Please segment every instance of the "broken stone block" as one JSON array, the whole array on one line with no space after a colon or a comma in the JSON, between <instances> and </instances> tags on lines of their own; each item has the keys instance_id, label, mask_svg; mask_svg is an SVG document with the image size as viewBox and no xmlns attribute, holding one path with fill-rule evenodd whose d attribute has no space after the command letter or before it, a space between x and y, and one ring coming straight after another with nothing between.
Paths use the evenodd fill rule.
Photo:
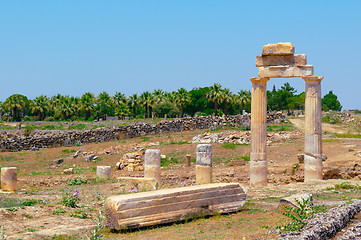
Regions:
<instances>
[{"instance_id":1,"label":"broken stone block","mask_svg":"<svg viewBox=\"0 0 361 240\"><path fill-rule=\"evenodd\" d=\"M58 165L64 162L64 160L62 159L57 159L53 161L54 166L55 165Z\"/></svg>"},{"instance_id":2,"label":"broken stone block","mask_svg":"<svg viewBox=\"0 0 361 240\"><path fill-rule=\"evenodd\" d=\"M85 162L89 162L93 160L95 160L99 157L93 154L91 155L87 155L85 158Z\"/></svg>"},{"instance_id":3,"label":"broken stone block","mask_svg":"<svg viewBox=\"0 0 361 240\"><path fill-rule=\"evenodd\" d=\"M295 50L295 46L288 42L286 43L280 43L282 42L275 44L271 44L265 45L263 46L262 55L293 55Z\"/></svg>"},{"instance_id":4,"label":"broken stone block","mask_svg":"<svg viewBox=\"0 0 361 240\"><path fill-rule=\"evenodd\" d=\"M223 213L229 213L241 210L245 203L246 199L246 195L241 186L237 183L218 183L216 184L207 184L196 186L184 187L169 189L164 189L155 191L126 194L111 197L106 200L105 208L107 219L107 227L111 229L129 229L140 228L149 226L169 223L197 217Z\"/></svg>"},{"instance_id":5,"label":"broken stone block","mask_svg":"<svg viewBox=\"0 0 361 240\"><path fill-rule=\"evenodd\" d=\"M280 203L279 206L283 206L286 205L290 207L300 208L298 203L297 202L297 201L301 203L302 204L305 200L310 199L309 205L312 206L313 204L313 195L310 193L303 193L299 194L291 195L291 196L280 199Z\"/></svg>"},{"instance_id":6,"label":"broken stone block","mask_svg":"<svg viewBox=\"0 0 361 240\"><path fill-rule=\"evenodd\" d=\"M278 66L260 67L258 73L258 77L261 78L286 78L299 77L312 76L313 74L313 66L311 65L307 65L303 66Z\"/></svg>"},{"instance_id":7,"label":"broken stone block","mask_svg":"<svg viewBox=\"0 0 361 240\"><path fill-rule=\"evenodd\" d=\"M212 170L212 149L211 144L198 144L196 148L196 184L202 184L209 183L211 182Z\"/></svg>"},{"instance_id":8,"label":"broken stone block","mask_svg":"<svg viewBox=\"0 0 361 240\"><path fill-rule=\"evenodd\" d=\"M79 150L73 155L73 158L77 158L82 152L83 151Z\"/></svg>"},{"instance_id":9,"label":"broken stone block","mask_svg":"<svg viewBox=\"0 0 361 240\"><path fill-rule=\"evenodd\" d=\"M156 179L159 184L161 182L160 157L161 154L159 149L147 149L145 152L145 158L144 173L144 177L147 178L152 178Z\"/></svg>"},{"instance_id":10,"label":"broken stone block","mask_svg":"<svg viewBox=\"0 0 361 240\"><path fill-rule=\"evenodd\" d=\"M233 160L231 161L230 161L229 165L232 166L241 166L245 165L245 160Z\"/></svg>"},{"instance_id":11,"label":"broken stone block","mask_svg":"<svg viewBox=\"0 0 361 240\"><path fill-rule=\"evenodd\" d=\"M104 179L102 180L109 179L111 176L111 167L109 166L97 166L96 175L97 179Z\"/></svg>"},{"instance_id":12,"label":"broken stone block","mask_svg":"<svg viewBox=\"0 0 361 240\"><path fill-rule=\"evenodd\" d=\"M67 168L69 169L64 169L63 172L65 174L73 174L74 172L74 168Z\"/></svg>"},{"instance_id":13,"label":"broken stone block","mask_svg":"<svg viewBox=\"0 0 361 240\"><path fill-rule=\"evenodd\" d=\"M287 65L292 66L303 66L307 64L306 55L304 54L296 54L294 55L282 55L260 56L256 56L256 67L259 67L266 66L264 67L271 66Z\"/></svg>"},{"instance_id":14,"label":"broken stone block","mask_svg":"<svg viewBox=\"0 0 361 240\"><path fill-rule=\"evenodd\" d=\"M15 167L5 167L1 168L1 189L4 191L16 191L17 189L17 168Z\"/></svg>"}]
</instances>

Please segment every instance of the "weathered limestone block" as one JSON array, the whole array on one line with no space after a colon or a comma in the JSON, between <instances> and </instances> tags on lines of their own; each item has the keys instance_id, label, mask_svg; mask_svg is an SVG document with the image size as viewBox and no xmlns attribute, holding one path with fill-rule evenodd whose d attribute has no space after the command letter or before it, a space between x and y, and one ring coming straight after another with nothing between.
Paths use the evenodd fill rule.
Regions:
<instances>
[{"instance_id":1,"label":"weathered limestone block","mask_svg":"<svg viewBox=\"0 0 361 240\"><path fill-rule=\"evenodd\" d=\"M156 180L160 185L161 181L161 175L160 164L161 162L160 157L161 153L159 149L147 149L145 152L145 157L144 176L146 178L151 178L156 179Z\"/></svg>"},{"instance_id":2,"label":"weathered limestone block","mask_svg":"<svg viewBox=\"0 0 361 240\"><path fill-rule=\"evenodd\" d=\"M111 176L111 167L109 166L97 166L96 175L97 179L109 179Z\"/></svg>"},{"instance_id":3,"label":"weathered limestone block","mask_svg":"<svg viewBox=\"0 0 361 240\"><path fill-rule=\"evenodd\" d=\"M5 167L1 168L1 189L4 191L16 191L17 189L17 168L15 167Z\"/></svg>"},{"instance_id":4,"label":"weathered limestone block","mask_svg":"<svg viewBox=\"0 0 361 240\"><path fill-rule=\"evenodd\" d=\"M299 77L312 76L313 74L313 66L311 65L307 65L303 66L278 66L260 67L258 71L258 74L259 78L286 78Z\"/></svg>"},{"instance_id":5,"label":"weathered limestone block","mask_svg":"<svg viewBox=\"0 0 361 240\"><path fill-rule=\"evenodd\" d=\"M291 196L280 199L280 203L279 206L283 206L286 205L289 207L291 207L300 208L299 203L298 205L297 201L302 204L305 201L309 199L310 199L309 205L313 206L313 195L310 193L303 193L299 194L291 195Z\"/></svg>"},{"instance_id":6,"label":"weathered limestone block","mask_svg":"<svg viewBox=\"0 0 361 240\"><path fill-rule=\"evenodd\" d=\"M294 55L272 55L260 56L256 56L256 67L269 66L289 65L290 66L303 66L307 64L306 54L296 54Z\"/></svg>"},{"instance_id":7,"label":"weathered limestone block","mask_svg":"<svg viewBox=\"0 0 361 240\"><path fill-rule=\"evenodd\" d=\"M196 184L202 184L209 183L211 182L212 168L212 148L210 144L198 144L196 150Z\"/></svg>"},{"instance_id":8,"label":"weathered limestone block","mask_svg":"<svg viewBox=\"0 0 361 240\"><path fill-rule=\"evenodd\" d=\"M188 154L186 156L186 166L191 166L191 156L192 155Z\"/></svg>"},{"instance_id":9,"label":"weathered limestone block","mask_svg":"<svg viewBox=\"0 0 361 240\"><path fill-rule=\"evenodd\" d=\"M288 42L286 43L280 43L282 42L275 44L271 44L265 45L263 46L262 55L292 55L294 54L295 46Z\"/></svg>"},{"instance_id":10,"label":"weathered limestone block","mask_svg":"<svg viewBox=\"0 0 361 240\"><path fill-rule=\"evenodd\" d=\"M121 195L111 197L106 200L105 207L107 219L107 227L118 230L136 228L169 223L206 215L212 215L216 213L227 213L239 211L244 206L246 199L246 195L241 186L237 183L219 183L215 184L205 184L203 185L159 190L155 191Z\"/></svg>"}]
</instances>

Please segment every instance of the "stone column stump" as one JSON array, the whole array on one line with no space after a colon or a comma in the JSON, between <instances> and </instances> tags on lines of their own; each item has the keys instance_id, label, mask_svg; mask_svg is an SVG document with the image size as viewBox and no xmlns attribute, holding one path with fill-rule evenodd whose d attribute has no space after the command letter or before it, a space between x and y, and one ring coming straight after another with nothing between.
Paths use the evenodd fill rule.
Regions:
<instances>
[{"instance_id":1,"label":"stone column stump","mask_svg":"<svg viewBox=\"0 0 361 240\"><path fill-rule=\"evenodd\" d=\"M104 180L109 179L111 176L111 166L97 166L97 168L96 175L97 179Z\"/></svg>"},{"instance_id":2,"label":"stone column stump","mask_svg":"<svg viewBox=\"0 0 361 240\"><path fill-rule=\"evenodd\" d=\"M144 176L146 178L152 178L156 180L158 184L158 186L161 182L161 172L160 167L161 163L161 159L160 157L161 153L159 149L147 149L145 152L145 157Z\"/></svg>"},{"instance_id":3,"label":"stone column stump","mask_svg":"<svg viewBox=\"0 0 361 240\"><path fill-rule=\"evenodd\" d=\"M203 184L210 183L212 178L212 148L210 144L198 144L196 150L196 184Z\"/></svg>"},{"instance_id":4,"label":"stone column stump","mask_svg":"<svg viewBox=\"0 0 361 240\"><path fill-rule=\"evenodd\" d=\"M4 191L16 191L17 189L17 168L15 167L5 167L1 168L1 189Z\"/></svg>"}]
</instances>

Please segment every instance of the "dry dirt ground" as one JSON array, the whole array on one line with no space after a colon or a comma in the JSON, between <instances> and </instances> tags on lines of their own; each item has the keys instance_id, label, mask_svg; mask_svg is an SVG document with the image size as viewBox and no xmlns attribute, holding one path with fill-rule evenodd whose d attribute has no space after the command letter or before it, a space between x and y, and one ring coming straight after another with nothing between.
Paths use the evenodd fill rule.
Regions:
<instances>
[{"instance_id":1,"label":"dry dirt ground","mask_svg":"<svg viewBox=\"0 0 361 240\"><path fill-rule=\"evenodd\" d=\"M5 234L8 239L84 239L95 226L93 218L97 218L105 200L109 196L120 194L134 194L134 187L139 191L147 190L116 179L122 176L143 176L143 172L130 172L126 170L115 170L115 163L126 153L138 146L146 146L160 149L162 154L167 155L167 162L163 162L161 188L181 187L181 182L185 181L187 186L195 182L194 162L196 145L191 143L193 136L204 133L205 129L178 133L172 133L78 146L43 149L39 151L5 152L0 153L0 167L18 167L18 178L21 190L14 193L0 192L0 226L0 237ZM314 202L327 205L329 207L354 198L361 198L361 190L357 188L346 190L330 190L337 184L347 181L355 185L361 184L357 176L352 179L346 175L341 176L345 179L333 179L312 183L297 182L302 178L303 167L296 156L303 151L303 135L291 133L291 140L271 143L267 148L269 163L268 170L269 186L265 188L249 188L249 161L240 166L230 166L232 159L246 159L250 152L250 145L237 145L230 147L216 143L212 144L214 165L213 170L213 182L239 182L247 193L247 202L242 211L233 214L199 218L190 221L127 232L113 232L105 228L100 232L104 239L269 239L275 236L270 233L275 226L280 225L286 220L278 206L280 198L296 193L305 192L314 192ZM324 169L338 168L349 169L361 164L361 158L354 154L361 150L361 139L336 138L332 133L342 131L342 126L323 125L327 132L323 137L323 152L329 157L324 163ZM97 165L112 165L112 180L96 182L95 171ZM76 208L67 207L61 202L66 192L80 190L79 201ZM72 158L73 153L80 149L89 153L96 153L99 157L96 161L85 162L84 157ZM292 122L297 131L302 132L302 119L293 119ZM186 154L192 154L192 167L185 167ZM72 166L76 172L71 175L63 175L62 171ZM53 161L62 157L65 162L54 166ZM2 203L13 201L13 207ZM159 146L148 146L154 143ZM26 201L34 204L25 204Z\"/></svg>"}]
</instances>

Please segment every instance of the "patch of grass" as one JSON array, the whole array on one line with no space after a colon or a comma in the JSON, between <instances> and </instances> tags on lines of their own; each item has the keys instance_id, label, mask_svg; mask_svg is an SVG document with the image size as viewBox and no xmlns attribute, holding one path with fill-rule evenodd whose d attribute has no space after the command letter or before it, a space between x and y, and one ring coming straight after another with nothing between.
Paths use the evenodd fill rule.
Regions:
<instances>
[{"instance_id":1,"label":"patch of grass","mask_svg":"<svg viewBox=\"0 0 361 240\"><path fill-rule=\"evenodd\" d=\"M142 140L143 142L151 140L150 139L150 137L146 136L141 138L143 139Z\"/></svg>"},{"instance_id":2,"label":"patch of grass","mask_svg":"<svg viewBox=\"0 0 361 240\"><path fill-rule=\"evenodd\" d=\"M23 213L21 216L24 218L31 219L35 217L31 215L26 213Z\"/></svg>"},{"instance_id":3,"label":"patch of grass","mask_svg":"<svg viewBox=\"0 0 361 240\"><path fill-rule=\"evenodd\" d=\"M171 165L169 164L178 164L180 163L179 158L175 157L167 157L163 159L161 159L161 166L163 167L167 167Z\"/></svg>"},{"instance_id":4,"label":"patch of grass","mask_svg":"<svg viewBox=\"0 0 361 240\"><path fill-rule=\"evenodd\" d=\"M322 142L336 142L339 140L335 139L322 139Z\"/></svg>"},{"instance_id":5,"label":"patch of grass","mask_svg":"<svg viewBox=\"0 0 361 240\"><path fill-rule=\"evenodd\" d=\"M30 176L45 175L53 175L53 172L47 171L45 172L33 172L29 174L24 174L24 176Z\"/></svg>"},{"instance_id":6,"label":"patch of grass","mask_svg":"<svg viewBox=\"0 0 361 240\"><path fill-rule=\"evenodd\" d=\"M230 149L234 150L237 146L237 144L235 143L228 142L226 143L221 144L221 147L228 149Z\"/></svg>"},{"instance_id":7,"label":"patch of grass","mask_svg":"<svg viewBox=\"0 0 361 240\"><path fill-rule=\"evenodd\" d=\"M322 122L331 124L335 124L340 123L340 118L338 116L334 115L326 114L326 115L322 117Z\"/></svg>"},{"instance_id":8,"label":"patch of grass","mask_svg":"<svg viewBox=\"0 0 361 240\"><path fill-rule=\"evenodd\" d=\"M52 214L55 215L60 215L66 213L66 210L62 208L59 207L55 210L54 210Z\"/></svg>"},{"instance_id":9,"label":"patch of grass","mask_svg":"<svg viewBox=\"0 0 361 240\"><path fill-rule=\"evenodd\" d=\"M327 208L323 205L319 206L311 206L311 198L307 198L309 199L303 199L302 202L296 199L297 204L299 208L297 208L285 206L284 210L285 211L281 214L289 218L292 221L281 225L277 225L276 228L282 231L300 231L300 229L308 223L305 220L312 218L316 213L322 212L326 212Z\"/></svg>"},{"instance_id":10,"label":"patch of grass","mask_svg":"<svg viewBox=\"0 0 361 240\"><path fill-rule=\"evenodd\" d=\"M349 182L342 182L344 183L336 184L335 184L334 188L335 190L344 189L360 189L360 186L356 186L352 184Z\"/></svg>"},{"instance_id":11,"label":"patch of grass","mask_svg":"<svg viewBox=\"0 0 361 240\"><path fill-rule=\"evenodd\" d=\"M82 178L77 178L79 179L73 179L68 181L66 184L70 186L77 185L82 185L87 183L87 180L83 180Z\"/></svg>"},{"instance_id":12,"label":"patch of grass","mask_svg":"<svg viewBox=\"0 0 361 240\"><path fill-rule=\"evenodd\" d=\"M248 162L246 161L250 161L250 155L248 154L246 155L240 157L240 158L245 161Z\"/></svg>"},{"instance_id":13,"label":"patch of grass","mask_svg":"<svg viewBox=\"0 0 361 240\"><path fill-rule=\"evenodd\" d=\"M29 228L24 231L26 232L35 232L37 230L34 228Z\"/></svg>"},{"instance_id":14,"label":"patch of grass","mask_svg":"<svg viewBox=\"0 0 361 240\"><path fill-rule=\"evenodd\" d=\"M40 202L37 200L28 200L20 201L20 200L15 198L11 198L1 197L0 200L0 208L5 208L11 211L15 211L20 207L29 206L33 206Z\"/></svg>"},{"instance_id":15,"label":"patch of grass","mask_svg":"<svg viewBox=\"0 0 361 240\"><path fill-rule=\"evenodd\" d=\"M78 150L72 149L66 149L62 150L62 153L74 153Z\"/></svg>"},{"instance_id":16,"label":"patch of grass","mask_svg":"<svg viewBox=\"0 0 361 240\"><path fill-rule=\"evenodd\" d=\"M185 141L176 141L178 142L174 141L169 141L171 142L166 143L166 145L180 145L187 144L191 144L191 142Z\"/></svg>"},{"instance_id":17,"label":"patch of grass","mask_svg":"<svg viewBox=\"0 0 361 240\"><path fill-rule=\"evenodd\" d=\"M361 134L356 134L346 133L340 134L342 133L334 133L334 136L341 138L356 138L361 139Z\"/></svg>"},{"instance_id":18,"label":"patch of grass","mask_svg":"<svg viewBox=\"0 0 361 240\"><path fill-rule=\"evenodd\" d=\"M295 130L294 126L291 124L282 124L280 125L267 125L267 131L270 132L289 131L291 131Z\"/></svg>"},{"instance_id":19,"label":"patch of grass","mask_svg":"<svg viewBox=\"0 0 361 240\"><path fill-rule=\"evenodd\" d=\"M67 129L71 129L82 130L84 129L88 126L85 124L77 124L76 125L68 126L70 127Z\"/></svg>"},{"instance_id":20,"label":"patch of grass","mask_svg":"<svg viewBox=\"0 0 361 240\"><path fill-rule=\"evenodd\" d=\"M76 209L75 208L74 213L68 215L71 217L83 219L87 219L89 216L87 211L83 209Z\"/></svg>"},{"instance_id":21,"label":"patch of grass","mask_svg":"<svg viewBox=\"0 0 361 240\"><path fill-rule=\"evenodd\" d=\"M348 149L349 153L350 152L356 151L353 149Z\"/></svg>"}]
</instances>

